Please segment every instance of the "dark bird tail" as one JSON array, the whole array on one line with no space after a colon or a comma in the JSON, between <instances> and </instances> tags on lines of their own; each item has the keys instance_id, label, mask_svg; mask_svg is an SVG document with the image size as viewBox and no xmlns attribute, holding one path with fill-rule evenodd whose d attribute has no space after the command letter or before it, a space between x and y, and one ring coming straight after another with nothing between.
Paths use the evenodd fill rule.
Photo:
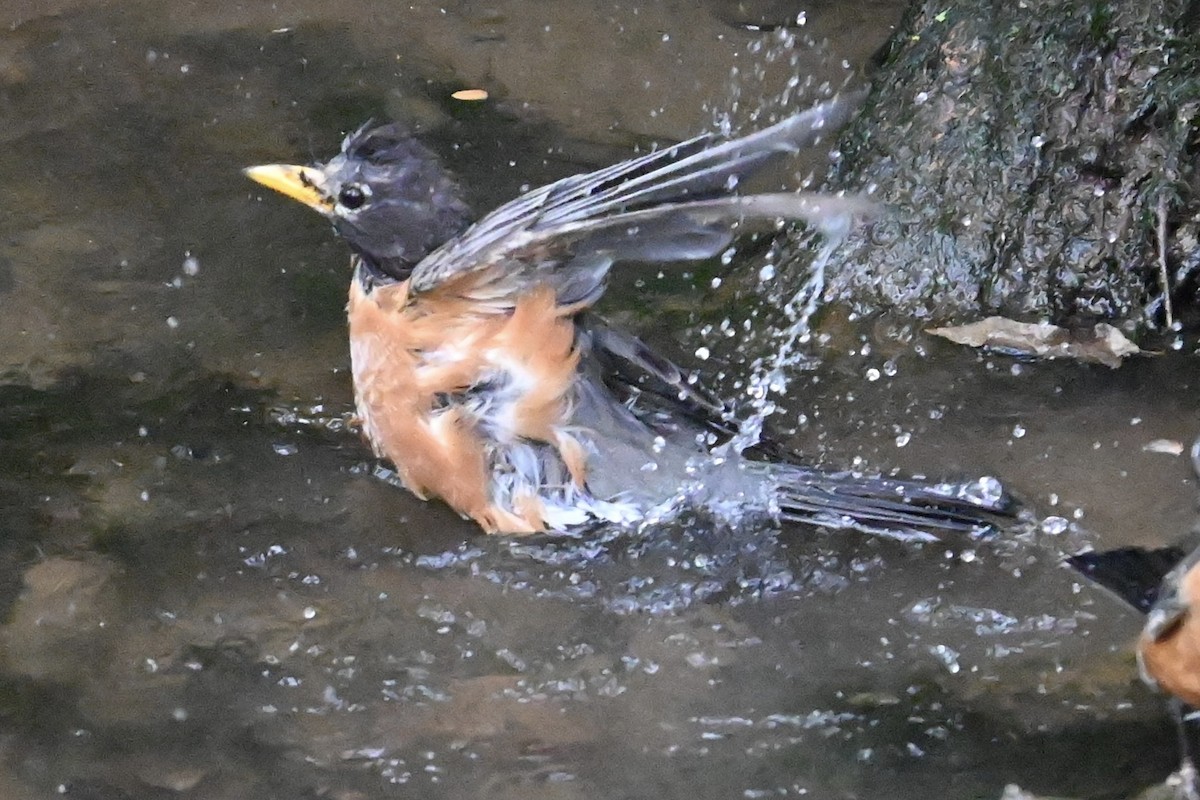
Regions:
<instances>
[{"instance_id":1,"label":"dark bird tail","mask_svg":"<svg viewBox=\"0 0 1200 800\"><path fill-rule=\"evenodd\" d=\"M838 528L854 528L906 539L937 540L937 532L969 532L986 530L1015 515L1018 505L995 478L987 477L964 483L937 483L867 476L848 471L830 471L795 465L773 464L770 471L778 486L777 497L780 514L784 519Z\"/></svg>"},{"instance_id":2,"label":"dark bird tail","mask_svg":"<svg viewBox=\"0 0 1200 800\"><path fill-rule=\"evenodd\" d=\"M853 528L913 540L937 539L936 532L969 532L991 528L1014 516L1019 506L997 479L986 477L967 482L930 482L913 479L886 478L795 463L797 456L767 435L748 450L745 469L770 491L766 498L782 519L839 528ZM726 447L739 431L728 407L713 393L671 361L655 353L639 339L610 326L591 313L580 318L581 371L589 379L580 381L577 414L595 429L601 419L612 415L626 427L614 426L606 441L620 441L619 430L633 430L638 441L655 436L684 443L710 438ZM646 455L640 449L626 459L629 464L640 464ZM744 487L729 486L730 496Z\"/></svg>"},{"instance_id":3,"label":"dark bird tail","mask_svg":"<svg viewBox=\"0 0 1200 800\"><path fill-rule=\"evenodd\" d=\"M1182 561L1185 555L1182 549L1175 547L1151 549L1135 547L1126 547L1108 551L1077 554L1066 559L1067 564L1094 582L1110 591L1142 613L1148 613L1158 599L1163 582L1168 573Z\"/></svg>"}]
</instances>

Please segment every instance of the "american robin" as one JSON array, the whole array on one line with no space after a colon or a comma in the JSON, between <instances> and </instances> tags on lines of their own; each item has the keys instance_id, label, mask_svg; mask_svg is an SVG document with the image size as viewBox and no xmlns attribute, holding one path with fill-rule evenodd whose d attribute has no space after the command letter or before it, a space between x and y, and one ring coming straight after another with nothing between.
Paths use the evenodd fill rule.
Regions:
<instances>
[{"instance_id":1,"label":"american robin","mask_svg":"<svg viewBox=\"0 0 1200 800\"><path fill-rule=\"evenodd\" d=\"M1200 708L1200 612L1196 604L1200 599L1200 547L1189 554L1176 547L1149 549L1130 547L1110 551L1085 553L1067 558L1068 564L1117 595L1147 616L1143 632L1138 642L1138 661L1144 680L1195 708Z\"/></svg>"},{"instance_id":2,"label":"american robin","mask_svg":"<svg viewBox=\"0 0 1200 800\"><path fill-rule=\"evenodd\" d=\"M1178 726L1182 760L1180 772L1182 795L1192 800L1200 799L1200 786L1195 765L1197 748L1195 722L1182 706L1200 710L1200 592L1200 547L1189 553L1175 547L1152 549L1129 547L1110 551L1085 553L1067 558L1068 564L1147 615L1145 626L1136 646L1139 670L1145 683L1167 693L1173 698L1172 713Z\"/></svg>"},{"instance_id":3,"label":"american robin","mask_svg":"<svg viewBox=\"0 0 1200 800\"><path fill-rule=\"evenodd\" d=\"M719 448L718 439L731 433L724 406L673 363L655 354L642 341L605 323L593 311L615 262L688 262L720 255L739 234L778 231L783 222L802 221L835 239L872 206L862 198L801 193L738 194L738 183L777 158L810 146L850 119L863 95L847 93L740 139L708 134L589 173L572 176L522 195L473 223L456 185L429 151L393 126L364 127L346 137L338 156L314 167L271 165L246 169L247 176L311 207L329 219L354 253L348 313L355 400L363 432L377 455L391 461L404 485L421 499L439 498L489 532L522 533L662 516L685 504L773 513L784 518L902 533L983 528L1011 502L994 478L959 484L885 479L779 461L752 460Z\"/></svg>"}]
</instances>

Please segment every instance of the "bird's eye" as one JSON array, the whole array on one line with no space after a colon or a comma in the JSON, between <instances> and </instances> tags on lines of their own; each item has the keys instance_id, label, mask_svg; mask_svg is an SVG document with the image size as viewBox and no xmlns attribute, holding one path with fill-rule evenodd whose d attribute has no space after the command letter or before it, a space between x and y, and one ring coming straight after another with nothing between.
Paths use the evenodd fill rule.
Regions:
<instances>
[{"instance_id":1,"label":"bird's eye","mask_svg":"<svg viewBox=\"0 0 1200 800\"><path fill-rule=\"evenodd\" d=\"M349 184L341 188L338 197L338 203L345 208L351 210L355 210L361 207L366 201L366 194L361 186L354 184Z\"/></svg>"}]
</instances>

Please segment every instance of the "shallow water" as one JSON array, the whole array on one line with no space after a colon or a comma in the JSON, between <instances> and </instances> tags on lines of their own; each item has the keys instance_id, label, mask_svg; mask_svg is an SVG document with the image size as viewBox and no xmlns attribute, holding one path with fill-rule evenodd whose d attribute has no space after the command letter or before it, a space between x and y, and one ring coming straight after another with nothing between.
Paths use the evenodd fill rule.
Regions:
<instances>
[{"instance_id":1,"label":"shallow water","mask_svg":"<svg viewBox=\"0 0 1200 800\"><path fill-rule=\"evenodd\" d=\"M1129 646L1140 620L1057 564L1078 546L1171 543L1193 524L1196 486L1185 457L1143 451L1156 438L1189 443L1200 423L1192 398L1200 373L1190 347L1108 368L1026 363L959 350L887 320L865 326L825 314L818 365L797 372L775 422L814 458L941 477L998 475L1040 516L1076 524L916 547L853 533L688 519L640 533L572 539L486 539L440 506L422 503L376 477L363 445L343 427L350 400L342 315L347 255L318 218L258 191L237 172L245 164L331 154L342 132L369 117L408 119L448 159L482 210L539 183L717 123L736 101L740 126L798 70L838 85L884 39L897 7L811 8L802 35L829 42L768 60L778 38L745 27L794 14L789 3L623 6L572 0L398 9L394 4L297 2L228 11L185 2L155 3L9 3L0 12L0 170L9 199L0 215L0 593L0 794L17 797L689 797L995 797L1009 781L1049 795L1127 796L1173 769L1177 755L1161 701L1137 684ZM701 346L729 396L777 327L748 279L714 288L705 274L618 276L607 310L683 358ZM756 336L740 348L704 327L756 315ZM494 95L486 105L454 104L450 91L480 84Z\"/></svg>"}]
</instances>

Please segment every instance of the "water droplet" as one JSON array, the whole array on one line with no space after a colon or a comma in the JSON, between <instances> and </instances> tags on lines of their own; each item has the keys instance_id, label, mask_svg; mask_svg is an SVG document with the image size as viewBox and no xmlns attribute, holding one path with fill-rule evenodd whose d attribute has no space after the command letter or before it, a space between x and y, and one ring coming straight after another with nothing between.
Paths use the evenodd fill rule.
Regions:
<instances>
[{"instance_id":1,"label":"water droplet","mask_svg":"<svg viewBox=\"0 0 1200 800\"><path fill-rule=\"evenodd\" d=\"M881 374L879 370L873 367L866 370L865 377L870 382L874 382L880 380Z\"/></svg>"},{"instance_id":2,"label":"water droplet","mask_svg":"<svg viewBox=\"0 0 1200 800\"><path fill-rule=\"evenodd\" d=\"M1043 533L1050 535L1059 535L1065 532L1069 529L1070 523L1067 519L1059 516L1049 516L1041 521L1040 528Z\"/></svg>"},{"instance_id":3,"label":"water droplet","mask_svg":"<svg viewBox=\"0 0 1200 800\"><path fill-rule=\"evenodd\" d=\"M956 674L962 670L958 660L960 655L957 651L943 644L939 644L930 648L930 652L946 667L951 674Z\"/></svg>"},{"instance_id":4,"label":"water droplet","mask_svg":"<svg viewBox=\"0 0 1200 800\"><path fill-rule=\"evenodd\" d=\"M524 660L507 648L503 648L496 651L496 656L518 672L525 672L528 668L528 664Z\"/></svg>"},{"instance_id":5,"label":"water droplet","mask_svg":"<svg viewBox=\"0 0 1200 800\"><path fill-rule=\"evenodd\" d=\"M984 476L965 487L965 497L983 505L993 505L999 502L1004 496L1004 488L1002 483L993 476Z\"/></svg>"},{"instance_id":6,"label":"water droplet","mask_svg":"<svg viewBox=\"0 0 1200 800\"><path fill-rule=\"evenodd\" d=\"M1020 423L1015 424L1012 430L1012 434L1013 438L1019 439L1024 437L1026 433L1026 429Z\"/></svg>"}]
</instances>

